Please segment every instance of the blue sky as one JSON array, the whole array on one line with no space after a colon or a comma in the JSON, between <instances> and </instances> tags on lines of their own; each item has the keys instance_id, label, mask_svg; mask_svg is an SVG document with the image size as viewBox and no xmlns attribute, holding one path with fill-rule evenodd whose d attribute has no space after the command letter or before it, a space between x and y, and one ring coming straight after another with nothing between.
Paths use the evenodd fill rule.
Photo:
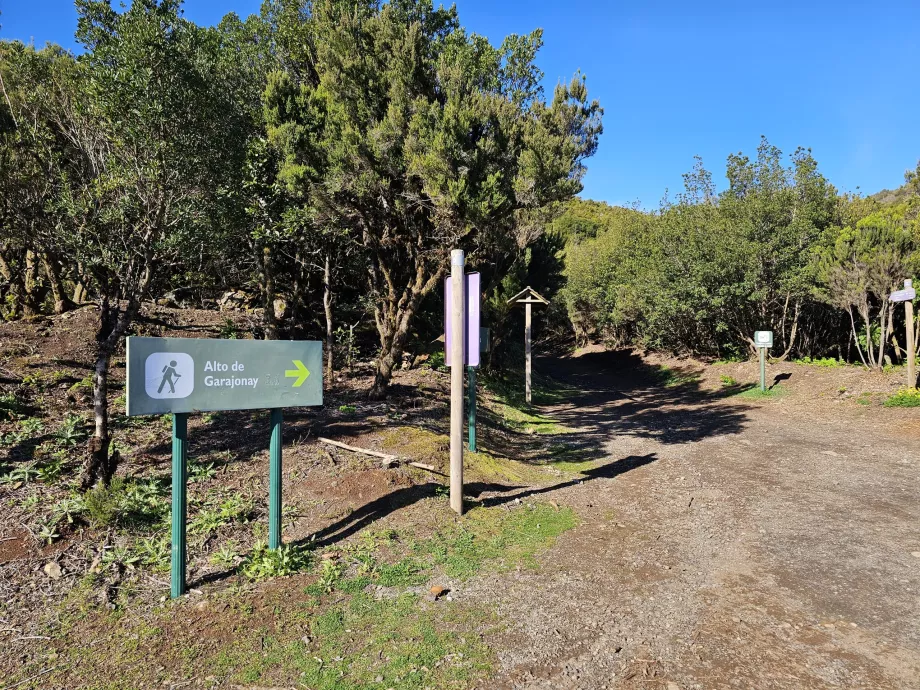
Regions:
<instances>
[{"instance_id":1,"label":"blue sky","mask_svg":"<svg viewBox=\"0 0 920 690\"><path fill-rule=\"evenodd\" d=\"M544 28L545 46L539 58L548 95L559 80L568 79L579 68L587 75L589 90L605 106L604 133L597 156L590 160L582 196L617 203L640 202L645 208L655 208L667 187L672 195L681 190L681 174L691 168L694 155L701 155L721 189L724 179L724 160L729 153L741 151L752 156L762 133L788 154L799 145L812 148L823 172L840 190L872 192L901 185L905 168L913 168L920 156L920 92L915 83L920 58L920 4L914 0L896 2L804 1L721 2L544 0L456 0L462 23L470 30L487 36L496 44L506 35ZM57 42L71 48L77 15L70 0L0 0L0 38ZM229 10L245 15L258 10L259 0L185 0L186 17L202 24L213 24Z\"/></svg>"}]
</instances>

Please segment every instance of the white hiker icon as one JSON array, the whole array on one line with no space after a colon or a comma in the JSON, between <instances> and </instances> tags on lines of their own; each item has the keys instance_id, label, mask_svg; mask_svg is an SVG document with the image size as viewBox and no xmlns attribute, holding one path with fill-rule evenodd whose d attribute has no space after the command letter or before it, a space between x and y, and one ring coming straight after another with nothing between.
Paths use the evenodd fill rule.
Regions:
<instances>
[{"instance_id":1,"label":"white hiker icon","mask_svg":"<svg viewBox=\"0 0 920 690\"><path fill-rule=\"evenodd\" d=\"M168 382L170 389L170 393L174 395L175 393L175 381L182 376L178 374L175 368L177 364L176 360L171 360L168 366L164 366L162 371L164 372L162 380L158 389L158 393L162 393L163 388Z\"/></svg>"},{"instance_id":2,"label":"white hiker icon","mask_svg":"<svg viewBox=\"0 0 920 690\"><path fill-rule=\"evenodd\" d=\"M190 355L182 353L157 352L148 356L145 363L145 391L149 397L158 399L169 398L186 398L193 392L194 384L194 363Z\"/></svg>"}]
</instances>

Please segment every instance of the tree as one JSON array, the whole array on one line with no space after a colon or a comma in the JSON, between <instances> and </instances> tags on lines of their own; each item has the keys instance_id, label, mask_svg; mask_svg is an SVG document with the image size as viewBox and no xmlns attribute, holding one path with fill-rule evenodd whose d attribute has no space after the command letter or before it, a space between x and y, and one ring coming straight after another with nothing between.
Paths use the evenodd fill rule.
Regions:
<instances>
[{"instance_id":1,"label":"tree","mask_svg":"<svg viewBox=\"0 0 920 690\"><path fill-rule=\"evenodd\" d=\"M57 240L80 262L92 282L99 310L94 371L94 405L95 431L83 478L84 487L111 480L117 465L117 454L110 454L107 393L110 360L137 315L142 301L173 264L187 258L191 249L205 246L219 253L221 238L215 231L213 212L221 189L241 162L235 143L239 120L217 71L219 45L214 35L182 19L180 0L136 0L128 10L117 13L106 0L76 0L79 17L77 37L87 50L79 60L81 100L61 127L80 153L68 164L73 171L64 181L61 199L71 218Z\"/></svg>"},{"instance_id":2,"label":"tree","mask_svg":"<svg viewBox=\"0 0 920 690\"><path fill-rule=\"evenodd\" d=\"M451 248L464 248L472 261L490 262L503 254L514 253L537 237L559 204L579 192L584 159L594 152L601 129L599 104L589 101L582 76L556 88L552 102L544 103L534 59L542 41L540 32L507 38L499 48L461 29L455 9L434 9L430 0L397 0L381 5L372 1L353 5L327 0L313 3L309 18L297 13L285 26L286 36L300 30L299 52L291 51L291 64L302 66L277 77L266 93L273 136L286 157L282 175L300 187L303 203L324 220L345 228L364 253L380 345L373 396L382 397L410 336L411 325L423 299L442 282Z\"/></svg>"},{"instance_id":3,"label":"tree","mask_svg":"<svg viewBox=\"0 0 920 690\"><path fill-rule=\"evenodd\" d=\"M824 301L849 312L852 338L861 359L865 365L880 368L884 367L886 342L893 334L893 310L887 296L899 287L905 277L914 275L920 268L920 224L917 219L920 208L915 201L879 210L861 219L853 226L829 229L815 249L814 262L819 283L817 293ZM853 312L854 308L862 320L863 335L859 336Z\"/></svg>"}]
</instances>

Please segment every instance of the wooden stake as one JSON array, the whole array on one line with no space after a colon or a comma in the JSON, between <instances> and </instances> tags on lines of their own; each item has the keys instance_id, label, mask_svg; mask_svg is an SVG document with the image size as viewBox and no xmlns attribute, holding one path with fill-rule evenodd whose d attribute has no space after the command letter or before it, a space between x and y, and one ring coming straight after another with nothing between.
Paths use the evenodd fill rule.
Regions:
<instances>
[{"instance_id":1,"label":"wooden stake","mask_svg":"<svg viewBox=\"0 0 920 690\"><path fill-rule=\"evenodd\" d=\"M394 462L398 460L397 456L376 451L353 446L337 441L322 437L317 437L317 441L353 452L369 455L380 458L390 463Z\"/></svg>"},{"instance_id":2,"label":"wooden stake","mask_svg":"<svg viewBox=\"0 0 920 690\"><path fill-rule=\"evenodd\" d=\"M450 460L450 504L452 509L459 514L463 514L463 437L464 385L464 344L466 339L464 317L466 297L465 292L464 267L465 261L463 250L452 250L451 257L452 304L447 305L452 335L450 356L451 372Z\"/></svg>"},{"instance_id":3,"label":"wooden stake","mask_svg":"<svg viewBox=\"0 0 920 690\"><path fill-rule=\"evenodd\" d=\"M525 367L525 392L526 402L530 405L532 397L532 384L531 380L532 368L532 304L528 301L525 305L525 354L526 358Z\"/></svg>"}]
</instances>

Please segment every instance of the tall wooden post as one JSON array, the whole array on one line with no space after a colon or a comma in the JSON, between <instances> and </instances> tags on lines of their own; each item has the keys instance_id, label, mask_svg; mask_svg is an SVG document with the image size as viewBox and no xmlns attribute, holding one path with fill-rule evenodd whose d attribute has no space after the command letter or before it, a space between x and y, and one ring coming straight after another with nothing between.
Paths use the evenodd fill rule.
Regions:
<instances>
[{"instance_id":1,"label":"tall wooden post","mask_svg":"<svg viewBox=\"0 0 920 690\"><path fill-rule=\"evenodd\" d=\"M525 355L526 359L525 364L525 386L526 402L530 405L532 397L532 383L531 379L532 371L532 304L528 301L525 305Z\"/></svg>"},{"instance_id":2,"label":"tall wooden post","mask_svg":"<svg viewBox=\"0 0 920 690\"><path fill-rule=\"evenodd\" d=\"M905 304L906 338L907 362L907 368L908 388L916 387L915 357L914 328L914 317L912 300L908 299ZM912 288L912 280L907 278L904 282L905 290Z\"/></svg>"},{"instance_id":3,"label":"tall wooden post","mask_svg":"<svg viewBox=\"0 0 920 690\"><path fill-rule=\"evenodd\" d=\"M451 367L450 461L450 504L452 509L462 516L463 510L463 437L464 387L464 345L466 340L464 315L466 302L464 272L465 259L463 250L452 250L451 255L451 303L448 307L452 337L449 355Z\"/></svg>"}]
</instances>

